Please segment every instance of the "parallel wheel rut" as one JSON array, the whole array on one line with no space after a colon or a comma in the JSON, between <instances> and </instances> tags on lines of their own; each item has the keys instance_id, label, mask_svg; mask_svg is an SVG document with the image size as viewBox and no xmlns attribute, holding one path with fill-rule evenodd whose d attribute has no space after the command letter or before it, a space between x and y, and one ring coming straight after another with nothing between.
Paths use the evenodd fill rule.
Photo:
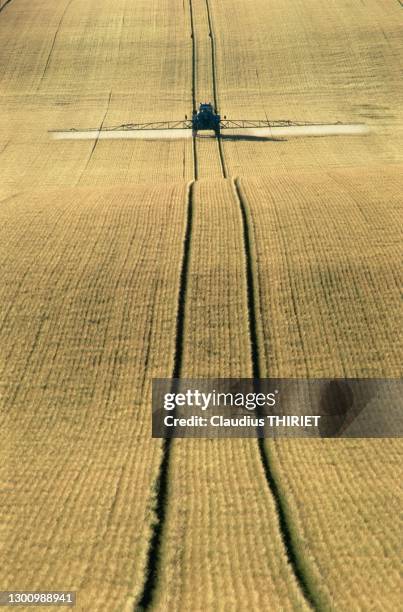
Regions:
<instances>
[{"instance_id":1,"label":"parallel wheel rut","mask_svg":"<svg viewBox=\"0 0 403 612\"><path fill-rule=\"evenodd\" d=\"M146 610L151 606L158 579L160 553L165 520L169 481L169 469L171 450L173 442L171 438L165 438L163 442L161 463L156 485L156 521L150 543L146 575L143 592L135 610ZM263 438L257 438L258 450L268 488L276 506L280 532L289 564L307 604L314 610L318 609L313 595L309 589L294 546L284 507L284 502L272 468L271 463ZM177 316L176 344L173 376L174 380L180 377L184 348L184 325L185 307L193 213L194 187L199 175L197 147L197 137L193 136L192 148L193 152L194 181L190 184L188 192L188 202L187 225L185 234ZM237 179L232 179L234 196L238 203L241 212L244 240L244 246L246 266L247 292L250 344L253 378L260 379L259 347L257 330L255 300L255 282L252 263L251 240L246 204ZM211 50L211 69L214 107L218 111L218 95L215 39L209 0L205 0ZM192 43L192 108L196 110L197 90L197 73L195 25L193 6L193 0L188 0ZM223 179L228 179L228 174L223 144L220 136L217 136L217 145Z\"/></svg>"}]
</instances>

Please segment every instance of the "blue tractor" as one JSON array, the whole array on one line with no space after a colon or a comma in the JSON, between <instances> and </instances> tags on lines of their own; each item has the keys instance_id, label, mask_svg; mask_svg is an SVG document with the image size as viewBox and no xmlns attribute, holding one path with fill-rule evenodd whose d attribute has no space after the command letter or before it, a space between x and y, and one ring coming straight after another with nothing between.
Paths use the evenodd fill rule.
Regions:
<instances>
[{"instance_id":1,"label":"blue tractor","mask_svg":"<svg viewBox=\"0 0 403 612\"><path fill-rule=\"evenodd\" d=\"M192 130L193 136L197 135L198 131L203 130L213 130L218 138L220 134L221 117L216 111L211 103L201 103L198 111L194 110L192 118Z\"/></svg>"}]
</instances>

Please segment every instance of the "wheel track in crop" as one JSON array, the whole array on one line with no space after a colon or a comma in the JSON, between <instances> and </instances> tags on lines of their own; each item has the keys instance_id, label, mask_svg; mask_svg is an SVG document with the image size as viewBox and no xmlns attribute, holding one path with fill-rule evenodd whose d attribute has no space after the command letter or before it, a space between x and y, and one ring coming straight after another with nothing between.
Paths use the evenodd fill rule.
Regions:
<instances>
[{"instance_id":1,"label":"wheel track in crop","mask_svg":"<svg viewBox=\"0 0 403 612\"><path fill-rule=\"evenodd\" d=\"M206 12L207 16L211 55L211 69L212 89L214 108L218 113L219 103L218 96L216 58L215 39L213 30L211 13L209 0L205 0ZM194 13L193 0L188 0L192 46L192 112L197 110L197 59L196 36L196 27ZM217 138L218 153L220 161L221 171L223 178L228 178L223 148L221 139ZM193 135L193 151L194 177L197 181L199 174L198 167L197 144L197 138Z\"/></svg>"},{"instance_id":2,"label":"wheel track in crop","mask_svg":"<svg viewBox=\"0 0 403 612\"><path fill-rule=\"evenodd\" d=\"M195 30L194 21L193 0L188 0L189 6L190 25L191 29L192 51L192 111L196 110L196 103L197 105L196 98L196 49Z\"/></svg>"},{"instance_id":3,"label":"wheel track in crop","mask_svg":"<svg viewBox=\"0 0 403 612\"><path fill-rule=\"evenodd\" d=\"M162 446L162 457L155 487L156 492L155 521L150 542L143 590L135 607L136 611L149 609L152 605L155 591L157 586L163 534L167 508L170 460L173 438L164 438ZM261 377L255 301L256 289L253 267L253 258L251 244L251 232L248 217L248 208L237 178L229 177L221 138L217 137L217 143L222 175L222 179L231 179L234 196L239 207L242 223L247 285L247 302L250 348L253 378L257 379ZM309 587L304 573L301 567L301 561L292 540L291 531L286 513L284 499L271 465L271 460L264 444L264 438L257 438L258 450L267 485L275 505L279 529L284 547L284 551L295 579L306 602L314 610L318 609L314 596ZM187 217L180 278L177 312L177 321L175 351L173 371L173 379L179 379L181 374L184 346L184 333L185 311L194 199L194 187L199 175L197 148L197 136L192 138L194 179L189 185L187 197ZM205 0L211 53L211 69L213 102L217 113L219 105L216 53L216 46L211 9L209 0ZM192 110L196 110L197 90L197 56L193 0L188 0L192 45L192 86Z\"/></svg>"},{"instance_id":4,"label":"wheel track in crop","mask_svg":"<svg viewBox=\"0 0 403 612\"><path fill-rule=\"evenodd\" d=\"M6 0L6 1L0 8L0 13L13 1L11 0Z\"/></svg>"},{"instance_id":5,"label":"wheel track in crop","mask_svg":"<svg viewBox=\"0 0 403 612\"><path fill-rule=\"evenodd\" d=\"M268 487L275 504L278 521L278 525L283 543L286 556L299 587L306 601L314 611L319 609L314 595L309 587L307 579L301 566L302 564L293 540L285 506L285 500L271 464L271 460L265 445L264 438L258 437L257 441L260 458ZM249 322L250 346L253 378L258 380L261 376L261 371L259 357L259 346L256 315L255 298L257 291L253 269L253 258L251 244L252 240L246 200L242 192L237 178L232 179L235 197L237 200L241 211L244 239L244 244L246 267L248 313Z\"/></svg>"},{"instance_id":6,"label":"wheel track in crop","mask_svg":"<svg viewBox=\"0 0 403 612\"><path fill-rule=\"evenodd\" d=\"M194 19L193 4L193 0L188 0L189 4L189 11L191 32L192 48L192 60L191 64L192 68L192 113L195 111L197 102L196 101L196 47L195 32ZM194 175L194 180L198 180L198 163L197 152L196 139L194 135L192 138L193 161Z\"/></svg>"},{"instance_id":7,"label":"wheel track in crop","mask_svg":"<svg viewBox=\"0 0 403 612\"><path fill-rule=\"evenodd\" d=\"M155 485L155 520L152 530L147 557L143 589L134 607L135 611L149 609L153 602L154 595L158 580L159 563L167 506L169 479L169 471L172 443L173 437L163 438L161 451L162 456L159 470ZM175 339L175 351L172 378L176 379L180 378L183 358L185 311L191 236L193 215L194 187L199 175L196 136L192 136L193 168L194 178L189 185L187 193L187 215L184 239L177 308L177 321ZM192 69L191 85L192 111L196 109L196 45L193 0L188 0L192 46L192 59L191 63ZM175 382L172 389L175 390Z\"/></svg>"},{"instance_id":8,"label":"wheel track in crop","mask_svg":"<svg viewBox=\"0 0 403 612\"><path fill-rule=\"evenodd\" d=\"M162 456L159 471L155 485L155 520L152 531L147 558L144 586L138 602L135 606L134 610L147 610L151 606L158 579L160 553L166 514L169 480L169 471L172 441L171 436L162 440ZM193 215L194 191L195 180L188 185L187 196L187 211L186 226L183 245L183 251L178 294L174 360L172 374L174 380L179 379L181 375L183 355L185 320L185 309L188 277L190 249ZM175 392L177 383L173 382L171 391Z\"/></svg>"},{"instance_id":9,"label":"wheel track in crop","mask_svg":"<svg viewBox=\"0 0 403 612\"><path fill-rule=\"evenodd\" d=\"M260 457L268 488L274 501L278 518L278 524L288 561L300 589L306 601L313 609L317 609L315 598L309 587L304 573L301 567L301 561L294 545L286 513L284 499L272 468L270 457L267 451L262 437L258 437L257 441ZM250 350L252 366L252 374L254 379L259 379L261 375L255 299L256 289L253 267L253 258L251 244L251 234L248 217L247 204L236 178L231 178L234 195L241 213L244 242L244 249L246 268L247 292L247 302L249 329ZM211 51L212 80L214 104L217 112L218 106L218 87L215 36L214 32L210 0L205 0L208 22ZM228 178L222 141L217 138L223 178Z\"/></svg>"},{"instance_id":10,"label":"wheel track in crop","mask_svg":"<svg viewBox=\"0 0 403 612\"><path fill-rule=\"evenodd\" d=\"M205 0L208 23L209 35L211 51L211 61L212 81L213 97L215 110L217 113L219 108L218 99L217 74L216 47L215 38L212 21L212 17L209 0ZM221 137L220 136L217 140L222 174L224 179L228 177Z\"/></svg>"}]
</instances>

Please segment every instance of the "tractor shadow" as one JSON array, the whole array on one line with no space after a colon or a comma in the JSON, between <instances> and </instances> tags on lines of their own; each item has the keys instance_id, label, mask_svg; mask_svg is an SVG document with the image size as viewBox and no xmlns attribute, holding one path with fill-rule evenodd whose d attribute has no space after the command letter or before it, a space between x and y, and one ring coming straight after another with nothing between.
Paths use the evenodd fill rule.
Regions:
<instances>
[{"instance_id":1,"label":"tractor shadow","mask_svg":"<svg viewBox=\"0 0 403 612\"><path fill-rule=\"evenodd\" d=\"M225 135L221 134L221 140L226 141L239 141L262 142L287 142L287 138L275 137L260 136L252 135Z\"/></svg>"},{"instance_id":2,"label":"tractor shadow","mask_svg":"<svg viewBox=\"0 0 403 612\"><path fill-rule=\"evenodd\" d=\"M287 142L288 138L280 137L260 136L248 134L225 134L221 133L220 138L221 141L238 141L261 142ZM212 134L203 134L197 133L197 139L216 139L217 137Z\"/></svg>"}]
</instances>

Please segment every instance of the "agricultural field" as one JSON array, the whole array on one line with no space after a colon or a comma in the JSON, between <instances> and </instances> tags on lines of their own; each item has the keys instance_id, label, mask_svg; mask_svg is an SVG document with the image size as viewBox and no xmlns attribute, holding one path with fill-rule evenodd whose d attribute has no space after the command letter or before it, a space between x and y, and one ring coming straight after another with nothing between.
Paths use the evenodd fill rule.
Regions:
<instances>
[{"instance_id":1,"label":"agricultural field","mask_svg":"<svg viewBox=\"0 0 403 612\"><path fill-rule=\"evenodd\" d=\"M104 598L122 603L130 592L141 589L153 514L151 494L161 458L160 445L150 443L149 407L150 397L149 377L155 373L171 375L175 340L176 300L179 283L181 241L185 220L185 188L177 185L99 191L77 188L72 198L71 191L57 190L46 195L31 192L30 198L18 197L3 203L0 214L6 238L2 245L2 303L8 306L2 310L2 425L7 434L2 443L1 481L3 498L1 506L3 571L1 583L27 585L36 590L48 584L58 589L68 575L68 582L81 592L82 609L96 608ZM155 223L156 216L170 228L163 232ZM112 233L119 239L108 240Z\"/></svg>"},{"instance_id":2,"label":"agricultural field","mask_svg":"<svg viewBox=\"0 0 403 612\"><path fill-rule=\"evenodd\" d=\"M76 590L78 611L176 610L181 611L251 610L396 611L400 605L401 536L399 520L403 447L400 439L228 440L160 440L151 438L151 380L158 377L402 377L401 294L402 194L401 9L399 1L284 0L136 0L0 0L0 403L3 435L0 450L0 590ZM138 122L182 120L201 101L212 101L227 117L367 124L368 134L315 137L267 136L227 132L219 140L206 134L179 138L163 134L150 139L54 139L50 130L81 130Z\"/></svg>"}]
</instances>

